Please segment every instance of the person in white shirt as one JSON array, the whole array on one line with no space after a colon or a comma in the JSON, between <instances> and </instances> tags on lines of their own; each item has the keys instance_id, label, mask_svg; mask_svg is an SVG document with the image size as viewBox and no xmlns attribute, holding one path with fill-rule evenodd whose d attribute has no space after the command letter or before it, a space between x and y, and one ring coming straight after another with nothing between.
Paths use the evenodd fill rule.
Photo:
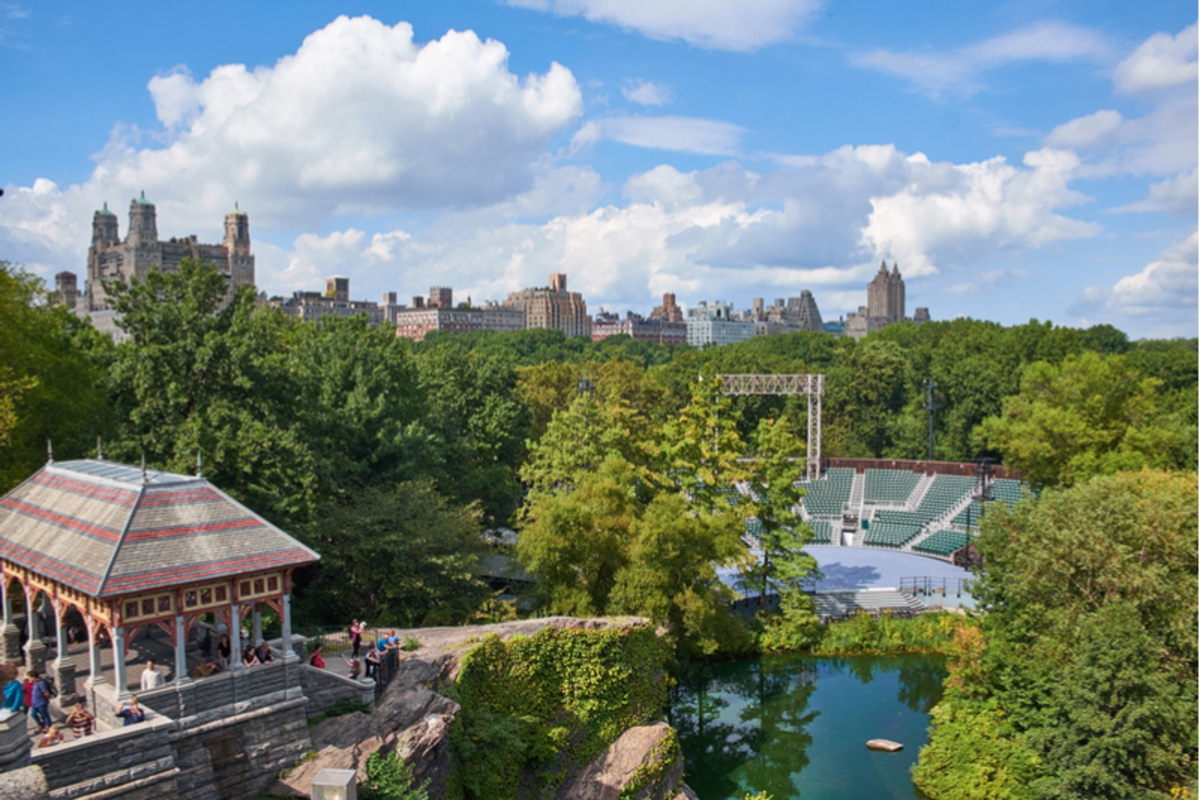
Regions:
<instances>
[{"instance_id":1,"label":"person in white shirt","mask_svg":"<svg viewBox=\"0 0 1200 800\"><path fill-rule=\"evenodd\" d=\"M164 684L165 680L163 673L155 668L155 664L153 660L147 660L141 678L141 690L146 690L156 688Z\"/></svg>"}]
</instances>

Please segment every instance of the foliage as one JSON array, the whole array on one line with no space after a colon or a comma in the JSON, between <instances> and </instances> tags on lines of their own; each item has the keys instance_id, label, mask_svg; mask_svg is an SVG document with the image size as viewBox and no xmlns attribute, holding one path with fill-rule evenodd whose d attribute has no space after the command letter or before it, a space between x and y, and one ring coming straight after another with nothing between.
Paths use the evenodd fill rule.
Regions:
<instances>
[{"instance_id":1,"label":"foliage","mask_svg":"<svg viewBox=\"0 0 1200 800\"><path fill-rule=\"evenodd\" d=\"M980 439L1003 454L1005 462L1036 485L1052 486L1080 482L1093 476L1150 466L1160 468L1196 467L1196 428L1160 413L1156 395L1160 382L1142 375L1121 355L1105 357L1087 352L1078 358L1068 358L1058 366L1040 360L1027 366L1022 373L1020 393L1005 400L1003 414L984 420L979 429Z\"/></svg>"},{"instance_id":2,"label":"foliage","mask_svg":"<svg viewBox=\"0 0 1200 800\"><path fill-rule=\"evenodd\" d=\"M681 779L678 775L676 779L670 786L665 782L670 775L671 768L681 760L680 742L676 730L669 728L662 740L655 745L647 755L645 761L637 767L617 796L617 800L635 800L646 797L674 797Z\"/></svg>"},{"instance_id":3,"label":"foliage","mask_svg":"<svg viewBox=\"0 0 1200 800\"><path fill-rule=\"evenodd\" d=\"M367 785L360 788L360 797L364 800L427 800L428 796L426 790L429 780L415 787L411 767L398 751L386 755L376 751L369 756L367 762Z\"/></svg>"},{"instance_id":4,"label":"foliage","mask_svg":"<svg viewBox=\"0 0 1200 800\"><path fill-rule=\"evenodd\" d=\"M321 715L308 719L307 723L310 728L328 719L353 713L358 713L369 714L372 710L366 703L343 699L335 703Z\"/></svg>"},{"instance_id":5,"label":"foliage","mask_svg":"<svg viewBox=\"0 0 1200 800\"><path fill-rule=\"evenodd\" d=\"M976 597L990 610L979 630L959 631L945 699L934 711L932 735L913 777L921 789L936 799L1016 797L1061 798L1149 798L1184 785L1196 767L1197 475L1145 471L1096 478L1069 488L1045 491L1039 499L987 514L977 543L987 566L975 588Z\"/></svg>"},{"instance_id":6,"label":"foliage","mask_svg":"<svg viewBox=\"0 0 1200 800\"><path fill-rule=\"evenodd\" d=\"M310 617L333 619L363 618L369 612L376 624L412 627L418 624L451 624L465 620L486 591L474 573L482 547L477 510L456 504L437 493L429 481L366 488L342 504L326 506L312 523L300 530L303 540L323 555L315 577L298 600Z\"/></svg>"},{"instance_id":7,"label":"foliage","mask_svg":"<svg viewBox=\"0 0 1200 800\"><path fill-rule=\"evenodd\" d=\"M112 343L55 301L36 276L5 261L0 261L0 450L0 495L9 491L47 460L47 442L52 440L57 459L78 458L94 451L97 436L108 434L109 401L100 386L100 366L88 355L91 348L111 350Z\"/></svg>"},{"instance_id":8,"label":"foliage","mask_svg":"<svg viewBox=\"0 0 1200 800\"><path fill-rule=\"evenodd\" d=\"M451 777L451 796L496 799L514 797L523 781L536 773L553 785L570 765L587 764L629 728L657 719L666 701L666 683L662 668L666 654L653 629L647 625L593 630L544 628L531 637L514 636L508 643L490 635L464 657L454 691L461 706L450 733L456 767Z\"/></svg>"},{"instance_id":9,"label":"foliage","mask_svg":"<svg viewBox=\"0 0 1200 800\"><path fill-rule=\"evenodd\" d=\"M778 616L768 618L759 636L758 648L765 653L780 653L804 650L818 655L835 656L866 654L911 653L933 653L950 654L953 650L956 633L963 630L973 630L974 623L966 617L949 613L927 613L911 618L896 617L886 611L878 617L868 612L859 612L844 620L833 621L823 626L814 625L798 629L790 627Z\"/></svg>"}]
</instances>

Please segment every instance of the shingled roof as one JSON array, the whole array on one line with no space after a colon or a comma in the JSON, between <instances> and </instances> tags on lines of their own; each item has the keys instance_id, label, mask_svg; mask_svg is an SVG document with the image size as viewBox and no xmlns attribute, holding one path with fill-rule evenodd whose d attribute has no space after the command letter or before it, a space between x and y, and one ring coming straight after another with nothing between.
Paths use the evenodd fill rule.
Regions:
<instances>
[{"instance_id":1,"label":"shingled roof","mask_svg":"<svg viewBox=\"0 0 1200 800\"><path fill-rule=\"evenodd\" d=\"M0 557L98 598L109 598L215 579L312 563L320 556L201 478L139 468L102 460L86 460L50 463L0 500Z\"/></svg>"}]
</instances>

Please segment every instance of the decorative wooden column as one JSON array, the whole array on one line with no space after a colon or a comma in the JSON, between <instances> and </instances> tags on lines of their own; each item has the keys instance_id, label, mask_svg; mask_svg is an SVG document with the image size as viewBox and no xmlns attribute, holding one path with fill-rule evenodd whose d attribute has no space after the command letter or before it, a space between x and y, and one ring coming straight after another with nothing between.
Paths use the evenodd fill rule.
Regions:
<instances>
[{"instance_id":1,"label":"decorative wooden column","mask_svg":"<svg viewBox=\"0 0 1200 800\"><path fill-rule=\"evenodd\" d=\"M263 640L262 631L261 603L255 602L252 607L252 625L251 644L256 647Z\"/></svg>"},{"instance_id":2,"label":"decorative wooden column","mask_svg":"<svg viewBox=\"0 0 1200 800\"><path fill-rule=\"evenodd\" d=\"M127 698L131 695L127 685L126 662L125 633L124 626L114 626L112 630L112 638L114 673L114 680L117 691L116 695L119 700Z\"/></svg>"},{"instance_id":3,"label":"decorative wooden column","mask_svg":"<svg viewBox=\"0 0 1200 800\"><path fill-rule=\"evenodd\" d=\"M281 612L282 644L283 653L285 660L299 659L292 645L292 632L290 602L290 593L284 593L282 596Z\"/></svg>"},{"instance_id":4,"label":"decorative wooden column","mask_svg":"<svg viewBox=\"0 0 1200 800\"><path fill-rule=\"evenodd\" d=\"M190 680L187 672L185 626L185 619L183 615L177 614L174 621L175 659L175 684L183 684Z\"/></svg>"},{"instance_id":5,"label":"decorative wooden column","mask_svg":"<svg viewBox=\"0 0 1200 800\"><path fill-rule=\"evenodd\" d=\"M89 676L86 685L90 687L104 683L99 648L96 638L96 623L89 613L86 621L88 630Z\"/></svg>"},{"instance_id":6,"label":"decorative wooden column","mask_svg":"<svg viewBox=\"0 0 1200 800\"><path fill-rule=\"evenodd\" d=\"M34 670L41 675L45 670L45 646L41 639L41 621L39 612L35 610L33 602L33 590L27 581L25 588L26 606L26 629L28 637L25 647L25 664L27 673Z\"/></svg>"},{"instance_id":7,"label":"decorative wooden column","mask_svg":"<svg viewBox=\"0 0 1200 800\"><path fill-rule=\"evenodd\" d=\"M231 647L231 668L235 670L244 669L244 665L242 661L241 626L240 608L238 602L231 605L230 615L229 632Z\"/></svg>"},{"instance_id":8,"label":"decorative wooden column","mask_svg":"<svg viewBox=\"0 0 1200 800\"><path fill-rule=\"evenodd\" d=\"M14 623L12 611L12 599L8 591L9 577L0 572L0 604L3 610L3 626L0 632L2 639L0 643L0 663L20 664L22 660L20 644L20 632Z\"/></svg>"},{"instance_id":9,"label":"decorative wooden column","mask_svg":"<svg viewBox=\"0 0 1200 800\"><path fill-rule=\"evenodd\" d=\"M68 606L60 600L56 600L53 606L56 625L56 640L57 656L53 665L53 669L58 686L58 704L60 708L67 708L74 704L76 697L75 665L68 652L68 644L64 620Z\"/></svg>"}]
</instances>

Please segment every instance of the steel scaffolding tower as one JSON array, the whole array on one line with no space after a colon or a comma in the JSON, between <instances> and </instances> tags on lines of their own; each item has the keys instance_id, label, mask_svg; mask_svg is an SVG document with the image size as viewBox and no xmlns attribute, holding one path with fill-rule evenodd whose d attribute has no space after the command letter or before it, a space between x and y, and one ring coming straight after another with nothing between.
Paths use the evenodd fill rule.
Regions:
<instances>
[{"instance_id":1,"label":"steel scaffolding tower","mask_svg":"<svg viewBox=\"0 0 1200 800\"><path fill-rule=\"evenodd\" d=\"M721 382L721 390L723 394L736 396L755 395L806 395L808 402L808 433L806 445L806 477L810 480L820 477L821 447L821 399L824 393L824 374L761 375L742 374L717 375Z\"/></svg>"}]
</instances>

